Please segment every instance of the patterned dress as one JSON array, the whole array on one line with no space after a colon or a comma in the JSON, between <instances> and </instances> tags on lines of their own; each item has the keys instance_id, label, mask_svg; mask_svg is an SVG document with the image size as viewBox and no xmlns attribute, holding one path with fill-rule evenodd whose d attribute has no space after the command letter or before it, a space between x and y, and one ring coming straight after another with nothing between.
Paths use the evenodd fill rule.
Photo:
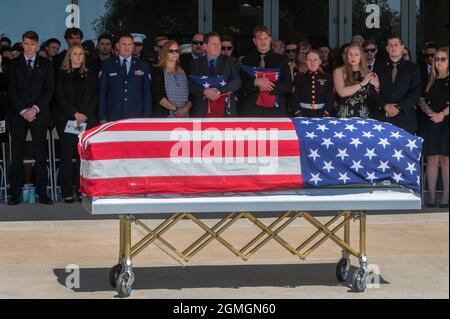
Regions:
<instances>
[{"instance_id":1,"label":"patterned dress","mask_svg":"<svg viewBox=\"0 0 450 319\"><path fill-rule=\"evenodd\" d=\"M167 95L168 100L178 108L181 108L185 106L189 100L189 94L188 81L187 77L185 73L173 73L164 71L165 79L165 87ZM169 118L173 118L176 117L174 111L170 111ZM189 113L187 113L185 117L189 117Z\"/></svg>"},{"instance_id":2,"label":"patterned dress","mask_svg":"<svg viewBox=\"0 0 450 319\"><path fill-rule=\"evenodd\" d=\"M366 87L359 90L351 96L346 97L340 99L338 115L341 118L349 118L353 117L368 118L370 114L368 102L369 96L369 89L367 85ZM362 75L360 71L356 71L352 73L357 84L359 84L363 79Z\"/></svg>"}]
</instances>

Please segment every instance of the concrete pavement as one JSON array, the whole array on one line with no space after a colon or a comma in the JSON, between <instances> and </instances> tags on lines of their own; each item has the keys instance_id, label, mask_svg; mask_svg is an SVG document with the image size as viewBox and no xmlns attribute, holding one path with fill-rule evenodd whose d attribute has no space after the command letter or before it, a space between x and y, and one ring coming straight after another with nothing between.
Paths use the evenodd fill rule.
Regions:
<instances>
[{"instance_id":1,"label":"concrete pavement","mask_svg":"<svg viewBox=\"0 0 450 319\"><path fill-rule=\"evenodd\" d=\"M254 256L248 263L242 262L217 242L212 243L189 264L185 264L160 244L150 246L134 260L136 280L131 298L287 298L449 298L449 212L430 212L424 213L369 214L368 219L367 250L370 264L374 264L380 269L381 279L379 288L368 289L363 295L350 292L350 283L338 284L335 277L335 266L340 257L340 250L333 242L327 242L311 255L307 261L300 261L275 242L271 242ZM89 220L52 220L42 221L32 220L0 222L0 298L113 298L116 294L108 283L109 268L116 263L118 251L118 223L116 219L96 220L81 214ZM203 233L192 222L183 221L174 229L169 231L164 237L179 248L186 248L186 242ZM224 233L223 237L239 247L258 231L250 222L242 220ZM295 245L316 230L303 220L297 220L280 235ZM80 288L69 289L65 285L67 276L66 265L74 264L80 267ZM57 205L46 209L55 216L63 216L65 205ZM352 226L352 246L358 247L358 223ZM139 240L143 235L133 226L133 240ZM155 227L162 220L148 220L149 226ZM206 218L205 224L213 225L217 220ZM10 212L1 211L0 220L5 218ZM75 205L70 208L83 214L80 207ZM352 258L353 271L358 264L357 259ZM266 225L274 219L267 217L262 220ZM328 221L328 217L319 217L322 222ZM7 208L1 204L0 210Z\"/></svg>"}]
</instances>

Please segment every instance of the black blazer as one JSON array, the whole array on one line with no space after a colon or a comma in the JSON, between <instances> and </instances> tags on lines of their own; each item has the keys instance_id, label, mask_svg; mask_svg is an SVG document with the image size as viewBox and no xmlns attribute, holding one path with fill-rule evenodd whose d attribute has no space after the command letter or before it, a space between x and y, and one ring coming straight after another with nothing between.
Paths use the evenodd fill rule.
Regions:
<instances>
[{"instance_id":1,"label":"black blazer","mask_svg":"<svg viewBox=\"0 0 450 319\"><path fill-rule=\"evenodd\" d=\"M239 64L235 58L226 56L219 56L216 63L215 75L228 75L228 85L218 89L221 93L232 92L230 101L231 105L231 116L237 116L237 110L236 101L234 97L235 93L241 88L242 82L240 77ZM193 117L203 117L207 116L208 102L204 97L203 91L206 89L190 81L189 84L190 93L194 96L194 104L192 113ZM194 61L191 66L191 75L201 76L209 74L209 67L207 57L205 56Z\"/></svg>"},{"instance_id":2,"label":"black blazer","mask_svg":"<svg viewBox=\"0 0 450 319\"><path fill-rule=\"evenodd\" d=\"M185 53L180 56L180 65L181 67L185 72L188 76L191 72L191 66L193 61L194 61L191 53Z\"/></svg>"},{"instance_id":3,"label":"black blazer","mask_svg":"<svg viewBox=\"0 0 450 319\"><path fill-rule=\"evenodd\" d=\"M74 120L74 114L78 112L88 116L87 125L88 129L98 125L98 92L97 77L95 71L89 70L83 78L85 82L84 97L80 100L83 102L76 105L74 82L74 76L73 72L68 73L62 70L59 70L56 75L56 105L54 110L56 123L59 125L65 125L70 120Z\"/></svg>"},{"instance_id":4,"label":"black blazer","mask_svg":"<svg viewBox=\"0 0 450 319\"><path fill-rule=\"evenodd\" d=\"M164 118L168 117L170 113L169 110L160 104L160 101L164 98L168 99L166 90L165 85L165 79L164 70L161 68L154 68L152 74L152 79L151 83L152 87L152 96L154 100L153 107L154 105L153 112L153 117L158 118ZM192 95L190 95L188 100L192 102Z\"/></svg>"},{"instance_id":5,"label":"black blazer","mask_svg":"<svg viewBox=\"0 0 450 319\"><path fill-rule=\"evenodd\" d=\"M395 83L392 82L392 69L391 62L386 62L380 70L379 76L381 88L380 93L373 96L374 104L373 117L378 120L391 123L409 132L413 133L417 130L418 126L415 106L421 95L421 76L419 66L411 62L401 59L398 67L398 71ZM385 114L384 106L390 103L398 104L400 108L400 112L395 118L387 118Z\"/></svg>"},{"instance_id":6,"label":"black blazer","mask_svg":"<svg viewBox=\"0 0 450 319\"><path fill-rule=\"evenodd\" d=\"M37 117L50 122L50 102L52 98L54 90L54 77L53 66L49 60L37 56L34 65L31 75L27 78L27 68L25 58L23 55L13 60L8 70L8 93L10 102L8 108L8 117L11 121L24 119L20 115L21 111L34 105L38 106L40 111Z\"/></svg>"},{"instance_id":7,"label":"black blazer","mask_svg":"<svg viewBox=\"0 0 450 319\"><path fill-rule=\"evenodd\" d=\"M293 83L287 57L278 54L270 50L266 55L265 60L266 68L280 68L280 75L278 83L276 84L272 93L273 95L277 95L279 99L279 108L269 109L255 105L260 92L258 88L254 86L254 79L242 71L242 78L243 82L242 89L242 96L243 100L241 106L241 112L243 116L257 117L262 116L287 116L288 114L285 95L289 93L293 85ZM261 59L260 54L258 51L244 58L241 65L253 67L259 67Z\"/></svg>"}]
</instances>

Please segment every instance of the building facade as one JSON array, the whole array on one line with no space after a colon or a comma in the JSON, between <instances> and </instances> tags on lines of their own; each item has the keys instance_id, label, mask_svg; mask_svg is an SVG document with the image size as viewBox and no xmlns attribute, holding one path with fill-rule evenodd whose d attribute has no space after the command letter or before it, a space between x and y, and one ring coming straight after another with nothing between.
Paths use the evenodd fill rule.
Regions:
<instances>
[{"instance_id":1,"label":"building facade","mask_svg":"<svg viewBox=\"0 0 450 319\"><path fill-rule=\"evenodd\" d=\"M52 37L62 38L66 27L74 25L79 27L85 32L85 39L93 39L105 31L115 34L122 32L137 32L147 34L149 44L156 35L170 35L186 43L194 32L216 31L234 36L241 51L245 52L251 45L251 36L254 25L265 24L271 29L274 38L279 38L286 41L308 39L315 45L329 43L331 47L338 47L350 41L353 35L359 34L366 38L375 38L382 46L386 37L391 34L400 34L411 51L414 59L425 41L435 41L442 45L448 45L448 0L239 0L235 1L223 0L174 0L168 1L124 0L2 0L0 8L0 30L14 41L19 41L23 31L31 29L38 31L43 40Z\"/></svg>"}]
</instances>

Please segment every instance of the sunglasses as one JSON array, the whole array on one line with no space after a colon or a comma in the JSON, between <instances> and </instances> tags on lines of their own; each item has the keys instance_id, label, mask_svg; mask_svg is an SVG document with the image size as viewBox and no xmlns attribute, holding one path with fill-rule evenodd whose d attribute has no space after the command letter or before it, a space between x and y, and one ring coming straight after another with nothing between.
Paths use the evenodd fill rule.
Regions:
<instances>
[{"instance_id":1,"label":"sunglasses","mask_svg":"<svg viewBox=\"0 0 450 319\"><path fill-rule=\"evenodd\" d=\"M374 48L370 49L366 49L368 48L364 49L365 54L366 53L370 53L368 52L373 53L374 53L378 50Z\"/></svg>"},{"instance_id":2,"label":"sunglasses","mask_svg":"<svg viewBox=\"0 0 450 319\"><path fill-rule=\"evenodd\" d=\"M447 57L435 57L435 61L436 63L440 62L445 63L447 61Z\"/></svg>"},{"instance_id":3,"label":"sunglasses","mask_svg":"<svg viewBox=\"0 0 450 319\"><path fill-rule=\"evenodd\" d=\"M298 51L295 49L288 49L287 48L286 53L295 53Z\"/></svg>"},{"instance_id":4,"label":"sunglasses","mask_svg":"<svg viewBox=\"0 0 450 319\"><path fill-rule=\"evenodd\" d=\"M180 52L179 49L169 49L168 52L172 54L178 54Z\"/></svg>"},{"instance_id":5,"label":"sunglasses","mask_svg":"<svg viewBox=\"0 0 450 319\"><path fill-rule=\"evenodd\" d=\"M428 58L434 58L435 56L435 54L425 54L425 57Z\"/></svg>"},{"instance_id":6,"label":"sunglasses","mask_svg":"<svg viewBox=\"0 0 450 319\"><path fill-rule=\"evenodd\" d=\"M222 46L221 49L223 51L230 51L234 48L231 46Z\"/></svg>"},{"instance_id":7,"label":"sunglasses","mask_svg":"<svg viewBox=\"0 0 450 319\"><path fill-rule=\"evenodd\" d=\"M195 45L202 45L205 43L202 41L192 41L192 44Z\"/></svg>"}]
</instances>

